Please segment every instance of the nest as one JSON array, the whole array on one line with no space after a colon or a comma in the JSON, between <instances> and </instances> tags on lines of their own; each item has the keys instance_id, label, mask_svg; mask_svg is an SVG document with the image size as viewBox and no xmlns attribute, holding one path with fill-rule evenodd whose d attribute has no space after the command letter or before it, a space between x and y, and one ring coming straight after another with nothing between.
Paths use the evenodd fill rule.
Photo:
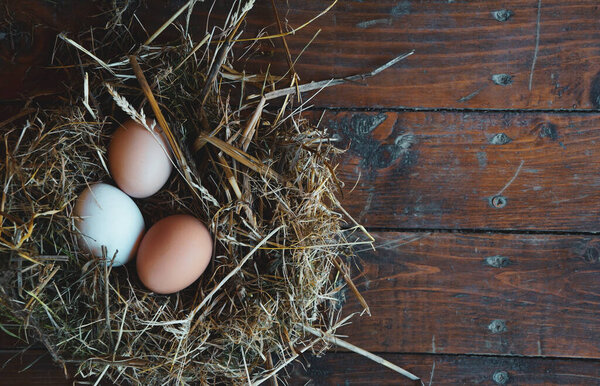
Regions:
<instances>
[{"instance_id":1,"label":"nest","mask_svg":"<svg viewBox=\"0 0 600 386\"><path fill-rule=\"evenodd\" d=\"M349 288L362 299L349 277L353 246L367 233L346 214L338 200L342 185L336 176L335 158L340 152L325 131L302 117L303 103L297 105L293 72L279 78L269 74L249 75L232 70L233 54L250 4L235 4L224 25L196 42L186 32L186 26L179 26L180 36L162 44L140 40L126 22L125 6L112 12L113 18L106 28L57 40L56 65L70 72L74 86L53 106L27 110L26 122L16 120L2 128L4 141L0 169L3 186L0 214L0 295L2 312L41 340L55 360L67 368L75 365L77 376L138 384L185 384L193 382L239 384L259 384L273 376L304 352L322 353L332 341L331 334L349 319L340 317L345 291ZM185 290L169 296L153 294L142 286L132 265L112 268L78 249L72 215L75 200L85 187L99 181L112 183L106 164L106 151L111 134L122 121L131 118L144 123L146 116L155 118L167 132L177 168L165 187L150 199L136 200L149 226L164 216L180 213L190 214L207 224L216 242L211 265L199 280ZM266 91L278 89L279 103L267 103ZM252 49L252 42L245 41L244 49Z\"/></svg>"}]
</instances>

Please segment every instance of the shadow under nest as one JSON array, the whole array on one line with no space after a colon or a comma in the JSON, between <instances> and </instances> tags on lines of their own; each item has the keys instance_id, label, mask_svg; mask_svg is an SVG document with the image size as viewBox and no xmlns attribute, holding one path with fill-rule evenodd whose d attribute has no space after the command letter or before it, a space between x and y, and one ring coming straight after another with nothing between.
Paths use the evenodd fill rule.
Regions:
<instances>
[{"instance_id":1,"label":"shadow under nest","mask_svg":"<svg viewBox=\"0 0 600 386\"><path fill-rule=\"evenodd\" d=\"M37 108L26 117L26 122L2 128L4 146L0 171L3 187L0 211L0 308L18 325L33 331L60 364L77 366L77 375L137 384L194 383L260 384L305 352L321 353L329 346L313 329L331 334L349 318L340 318L344 290L352 286L349 275L353 246L366 239L364 230L345 213L337 198L343 188L335 173L335 157L340 153L323 130L305 120L296 96L281 98L274 107L265 102L263 90L287 87L293 76L247 75L232 69L235 40L240 36L246 11L234 6L224 25L195 43L180 25L181 37L168 43L143 45L123 20L77 36L58 38L54 64L68 72L73 86L50 107ZM136 200L148 227L165 216L180 213L190 214L207 224L214 239L214 254L208 269L196 283L174 295L157 295L145 289L137 277L134 264L112 268L78 250L72 212L77 196L91 183L112 181L106 165L106 150L112 133L123 121L132 118L144 123L146 115L160 120L163 115L172 139L175 170L164 189L148 199ZM258 95L254 99L243 94L249 89ZM142 78L148 81L149 88L144 91Z\"/></svg>"}]
</instances>

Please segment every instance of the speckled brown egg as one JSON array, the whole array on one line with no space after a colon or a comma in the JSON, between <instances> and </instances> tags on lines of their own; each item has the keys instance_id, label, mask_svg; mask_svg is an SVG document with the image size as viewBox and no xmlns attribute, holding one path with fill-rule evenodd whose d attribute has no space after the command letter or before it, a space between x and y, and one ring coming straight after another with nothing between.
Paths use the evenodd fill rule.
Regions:
<instances>
[{"instance_id":1,"label":"speckled brown egg","mask_svg":"<svg viewBox=\"0 0 600 386\"><path fill-rule=\"evenodd\" d=\"M143 284L153 292L161 294L170 294L186 288L199 278L208 266L212 255L212 238L206 226L194 217L187 215L173 215L160 220L149 229L140 244L136 263L138 275Z\"/></svg>"},{"instance_id":2,"label":"speckled brown egg","mask_svg":"<svg viewBox=\"0 0 600 386\"><path fill-rule=\"evenodd\" d=\"M133 120L129 120L122 124L115 132L112 137L108 152L109 167L112 177L120 189L131 197L140 198L148 197L158 192L167 181L172 170L172 164L169 158L170 153L169 147L159 126L151 120L146 121L149 128L153 128L154 132L150 132L147 128Z\"/></svg>"}]
</instances>

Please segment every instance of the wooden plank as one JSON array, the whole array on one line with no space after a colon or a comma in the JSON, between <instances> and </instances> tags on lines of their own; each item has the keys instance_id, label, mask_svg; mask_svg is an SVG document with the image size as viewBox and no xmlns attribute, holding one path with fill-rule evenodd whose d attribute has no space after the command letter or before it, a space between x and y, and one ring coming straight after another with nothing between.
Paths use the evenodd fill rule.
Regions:
<instances>
[{"instance_id":1,"label":"wooden plank","mask_svg":"<svg viewBox=\"0 0 600 386\"><path fill-rule=\"evenodd\" d=\"M559 114L545 113L415 112L393 113L334 112L326 111L321 124L331 127L340 136L340 146L350 148L340 162L340 177L346 184L345 206L360 222L369 227L392 228L518 230L568 231L600 232L600 207L589 204L600 201L599 177L600 147L599 114ZM314 117L320 117L322 112L315 112Z\"/></svg>"},{"instance_id":2,"label":"wooden plank","mask_svg":"<svg viewBox=\"0 0 600 386\"><path fill-rule=\"evenodd\" d=\"M363 272L356 282L370 306L373 317L361 317L340 331L348 341L372 352L402 352L444 354L516 355L554 357L600 358L600 327L597 322L600 318L600 283L597 279L600 272L600 238L596 236L430 233L387 233L376 233L378 252L360 251ZM359 311L360 307L348 292L344 313Z\"/></svg>"},{"instance_id":3,"label":"wooden plank","mask_svg":"<svg viewBox=\"0 0 600 386\"><path fill-rule=\"evenodd\" d=\"M354 323L340 330L349 342L372 352L401 352L443 354L489 354L591 358L600 358L600 280L600 238L595 236L433 233L389 233L376 233L378 251L361 250L363 271L356 282L370 307L372 315L356 319ZM343 312L358 311L362 309L351 293L346 293L349 300Z\"/></svg>"},{"instance_id":4,"label":"wooden plank","mask_svg":"<svg viewBox=\"0 0 600 386\"><path fill-rule=\"evenodd\" d=\"M364 107L469 108L518 109L597 109L600 104L600 69L598 62L597 42L600 38L598 23L600 8L596 0L581 0L565 2L560 0L462 1L432 1L365 0L339 2L330 12L305 29L286 39L295 58L318 29L323 29L295 67L304 81L341 77L369 72L396 56L414 49L415 55L363 84L354 84L325 90L313 101L317 106ZM295 27L310 19L328 5L329 1L292 0L280 3L280 13ZM269 61L275 71L284 71L287 67L283 55L283 46L279 40L272 49L267 43L260 45L259 54L251 61L266 70ZM273 23L269 2L262 2L249 14L247 32L255 33L266 24ZM266 30L275 34L276 26ZM498 21L510 14L507 21Z\"/></svg>"},{"instance_id":5,"label":"wooden plank","mask_svg":"<svg viewBox=\"0 0 600 386\"><path fill-rule=\"evenodd\" d=\"M540 9L539 38L536 51L538 0L444 2L424 2L365 0L339 2L331 11L306 28L287 38L293 57L297 56L318 30L323 30L295 65L303 81L319 80L368 72L397 55L415 49L415 55L365 83L342 86L323 91L314 101L319 106L363 107L538 109L597 109L600 105L600 76L596 43L600 37L597 21L600 16L600 8L595 0L581 0L566 2L559 0L542 0ZM18 41L15 48L6 31L2 30L0 73L0 99L11 100L32 93L55 92L57 88L56 70L43 69L50 63L56 33L62 30L78 31L90 24L104 24L95 4L73 0L50 2L10 0L8 5ZM237 66L266 70L269 62L274 72L281 73L288 69L280 39L257 43L250 57L244 56ZM331 2L322 0L290 0L278 3L280 15L293 27L298 27L324 10ZM183 2L150 0L136 12L146 29L152 32L180 7ZM247 18L246 36L253 36L263 29L268 33L277 33L270 2L258 2ZM205 21L212 2L195 5L191 33L199 40L206 30ZM217 2L211 13L210 25L221 23L230 8L230 2ZM493 12L499 10L511 12L512 16L504 22L498 21ZM130 28L143 39L145 34L135 22ZM531 91L528 81L533 72ZM248 46L240 45L241 53ZM173 27L166 32L173 34Z\"/></svg>"},{"instance_id":6,"label":"wooden plank","mask_svg":"<svg viewBox=\"0 0 600 386\"><path fill-rule=\"evenodd\" d=\"M427 385L433 369L433 385L482 384L493 384L597 385L600 378L600 362L587 360L538 358L498 357L398 354L383 354L384 358L400 365L421 377ZM416 384L402 378L395 373L355 354L330 352L320 359L309 355L287 369L291 385L332 385L412 385ZM0 371L0 384L13 386L50 385L63 386L72 385L73 380L65 378L63 371L43 351L29 351L22 355L4 351L0 353L0 363L6 364ZM32 362L34 365L26 369ZM507 379L504 383L498 382Z\"/></svg>"},{"instance_id":7,"label":"wooden plank","mask_svg":"<svg viewBox=\"0 0 600 386\"><path fill-rule=\"evenodd\" d=\"M421 377L425 385L500 385L504 384L519 385L541 384L546 385L598 385L600 381L600 361L555 359L545 358L495 357L398 354L384 354L384 358L403 367ZM421 385L400 377L395 373L359 356L349 353L329 353L321 358L309 357L304 362L304 367L300 364L295 365L291 371L292 379L291 385L396 385Z\"/></svg>"}]
</instances>

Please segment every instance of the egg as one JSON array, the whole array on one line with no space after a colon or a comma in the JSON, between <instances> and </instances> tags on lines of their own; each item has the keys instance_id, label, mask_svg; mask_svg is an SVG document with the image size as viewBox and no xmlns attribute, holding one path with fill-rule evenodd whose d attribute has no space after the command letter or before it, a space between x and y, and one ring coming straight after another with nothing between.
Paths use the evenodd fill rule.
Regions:
<instances>
[{"instance_id":1,"label":"egg","mask_svg":"<svg viewBox=\"0 0 600 386\"><path fill-rule=\"evenodd\" d=\"M143 284L153 292L161 294L170 294L186 288L199 278L208 266L212 253L212 239L207 227L194 217L187 215L174 215L162 219L152 226L145 235L140 245L136 262L138 275Z\"/></svg>"},{"instance_id":2,"label":"egg","mask_svg":"<svg viewBox=\"0 0 600 386\"><path fill-rule=\"evenodd\" d=\"M78 244L84 251L99 258L103 257L102 246L107 247L107 265L115 255L112 266L120 266L134 258L145 231L145 225L143 217L138 207L131 198L116 187L103 183L97 183L85 189L78 198L74 208L75 226L79 233Z\"/></svg>"},{"instance_id":3,"label":"egg","mask_svg":"<svg viewBox=\"0 0 600 386\"><path fill-rule=\"evenodd\" d=\"M170 160L170 149L159 126L151 120L147 120L148 127L154 127L154 132L150 132L147 128L133 120L129 120L121 125L112 136L108 151L108 160L110 172L117 185L122 191L135 198L146 198L158 192L167 181L172 171L172 164Z\"/></svg>"}]
</instances>

